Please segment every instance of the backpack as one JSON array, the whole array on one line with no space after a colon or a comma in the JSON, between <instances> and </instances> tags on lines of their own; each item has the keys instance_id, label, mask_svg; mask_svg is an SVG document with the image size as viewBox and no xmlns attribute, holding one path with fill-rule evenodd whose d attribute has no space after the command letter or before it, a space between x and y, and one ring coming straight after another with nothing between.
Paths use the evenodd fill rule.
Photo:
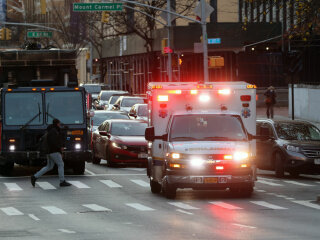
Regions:
<instances>
[{"instance_id":1,"label":"backpack","mask_svg":"<svg viewBox=\"0 0 320 240\"><path fill-rule=\"evenodd\" d=\"M48 132L47 132L40 138L39 143L39 147L40 153L46 154L50 151L49 150L47 139Z\"/></svg>"}]
</instances>

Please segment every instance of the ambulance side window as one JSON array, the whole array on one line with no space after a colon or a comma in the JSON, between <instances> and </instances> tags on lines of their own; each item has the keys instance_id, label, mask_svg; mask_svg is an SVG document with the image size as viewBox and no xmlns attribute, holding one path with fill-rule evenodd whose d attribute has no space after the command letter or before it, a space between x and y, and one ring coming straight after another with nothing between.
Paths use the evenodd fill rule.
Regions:
<instances>
[{"instance_id":1,"label":"ambulance side window","mask_svg":"<svg viewBox=\"0 0 320 240\"><path fill-rule=\"evenodd\" d=\"M168 123L170 124L168 124L166 129L166 133L170 136L170 130L172 122L172 115L171 115L169 120Z\"/></svg>"}]
</instances>

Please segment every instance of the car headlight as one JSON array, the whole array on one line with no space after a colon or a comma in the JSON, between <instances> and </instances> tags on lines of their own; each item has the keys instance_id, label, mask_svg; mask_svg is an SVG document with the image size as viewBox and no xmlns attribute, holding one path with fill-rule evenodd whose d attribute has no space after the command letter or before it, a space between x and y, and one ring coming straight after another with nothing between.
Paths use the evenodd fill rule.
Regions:
<instances>
[{"instance_id":1,"label":"car headlight","mask_svg":"<svg viewBox=\"0 0 320 240\"><path fill-rule=\"evenodd\" d=\"M178 153L171 153L171 158L174 159L180 159L180 154Z\"/></svg>"},{"instance_id":2,"label":"car headlight","mask_svg":"<svg viewBox=\"0 0 320 240\"><path fill-rule=\"evenodd\" d=\"M203 165L205 162L206 161L200 158L194 158L190 160L190 165L194 167L199 167L203 166Z\"/></svg>"},{"instance_id":3,"label":"car headlight","mask_svg":"<svg viewBox=\"0 0 320 240\"><path fill-rule=\"evenodd\" d=\"M238 151L233 154L233 159L236 161L240 161L247 160L249 156L248 152L244 152Z\"/></svg>"},{"instance_id":4,"label":"car headlight","mask_svg":"<svg viewBox=\"0 0 320 240\"><path fill-rule=\"evenodd\" d=\"M78 150L82 149L81 148L81 144L80 143L76 143L75 145L75 149Z\"/></svg>"},{"instance_id":5,"label":"car headlight","mask_svg":"<svg viewBox=\"0 0 320 240\"><path fill-rule=\"evenodd\" d=\"M15 145L9 145L9 150L11 151L15 151L16 148Z\"/></svg>"},{"instance_id":6,"label":"car headlight","mask_svg":"<svg viewBox=\"0 0 320 240\"><path fill-rule=\"evenodd\" d=\"M286 150L294 152L299 152L300 150L300 148L295 146L290 145L286 145Z\"/></svg>"},{"instance_id":7,"label":"car headlight","mask_svg":"<svg viewBox=\"0 0 320 240\"><path fill-rule=\"evenodd\" d=\"M122 149L126 150L127 148L127 146L114 142L113 141L112 146L115 148Z\"/></svg>"}]
</instances>

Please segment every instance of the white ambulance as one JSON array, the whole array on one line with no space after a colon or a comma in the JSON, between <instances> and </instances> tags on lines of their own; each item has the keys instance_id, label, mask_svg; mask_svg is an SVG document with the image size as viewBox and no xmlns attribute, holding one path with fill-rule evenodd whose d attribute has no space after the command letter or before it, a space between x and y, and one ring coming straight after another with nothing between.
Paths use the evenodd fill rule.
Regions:
<instances>
[{"instance_id":1,"label":"white ambulance","mask_svg":"<svg viewBox=\"0 0 320 240\"><path fill-rule=\"evenodd\" d=\"M253 191L254 183L256 179L254 162L255 154L256 112L256 86L243 82L211 82L204 84L193 82L180 82L176 83L162 82L153 82L148 84L148 104L149 114L148 118L149 126L146 130L145 137L149 141L148 162L147 173L150 179L151 193L158 193L162 191L167 198L175 198L177 188L183 188L213 190L229 188L231 192L245 196L250 196Z\"/></svg>"}]
</instances>

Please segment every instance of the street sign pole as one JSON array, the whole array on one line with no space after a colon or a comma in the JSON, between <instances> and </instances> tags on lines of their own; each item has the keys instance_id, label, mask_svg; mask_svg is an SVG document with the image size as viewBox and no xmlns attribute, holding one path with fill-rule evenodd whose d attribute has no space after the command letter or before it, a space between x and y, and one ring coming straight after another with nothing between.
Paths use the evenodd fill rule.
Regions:
<instances>
[{"instance_id":1,"label":"street sign pole","mask_svg":"<svg viewBox=\"0 0 320 240\"><path fill-rule=\"evenodd\" d=\"M201 23L202 27L203 45L203 56L204 74L204 83L208 82L209 81L208 66L208 48L207 43L208 45L207 37L206 18L205 9L206 11L205 0L201 0Z\"/></svg>"},{"instance_id":2,"label":"street sign pole","mask_svg":"<svg viewBox=\"0 0 320 240\"><path fill-rule=\"evenodd\" d=\"M171 27L171 16L170 12L171 8L171 1L169 0L167 0L167 11L168 11L167 15L167 19L168 35L168 48L169 50L167 55L168 57L167 65L168 75L168 81L171 82L172 82L172 57L170 49L171 49L171 45L170 43L171 39L170 35Z\"/></svg>"}]
</instances>

